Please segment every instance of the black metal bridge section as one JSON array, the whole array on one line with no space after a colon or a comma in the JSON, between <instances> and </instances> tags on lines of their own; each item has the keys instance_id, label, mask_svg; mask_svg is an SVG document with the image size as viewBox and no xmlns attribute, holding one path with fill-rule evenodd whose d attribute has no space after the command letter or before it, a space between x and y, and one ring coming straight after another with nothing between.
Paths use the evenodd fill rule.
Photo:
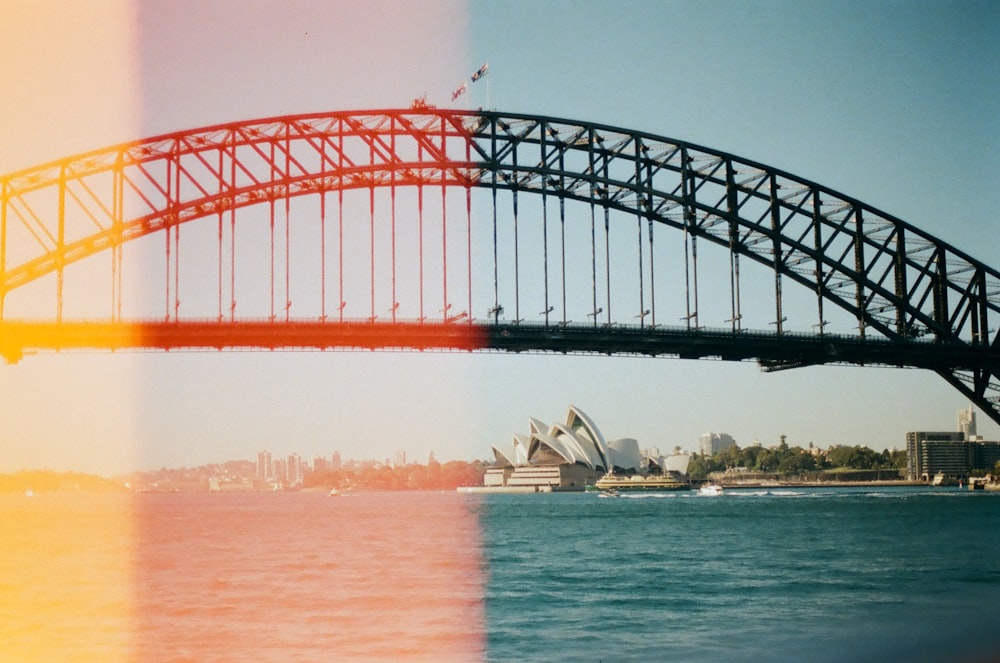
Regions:
<instances>
[{"instance_id":1,"label":"black metal bridge section","mask_svg":"<svg viewBox=\"0 0 1000 663\"><path fill-rule=\"evenodd\" d=\"M0 177L0 350L9 361L36 349L109 348L444 348L753 359L769 370L828 363L899 366L932 369L1000 423L1000 272L908 223L814 182L731 154L649 133L558 117L419 108L328 113L239 122L159 136L53 162ZM101 303L88 309L72 283L82 272L76 264L102 263ZM142 261L131 258L129 247L142 244Z\"/></svg>"}]
</instances>

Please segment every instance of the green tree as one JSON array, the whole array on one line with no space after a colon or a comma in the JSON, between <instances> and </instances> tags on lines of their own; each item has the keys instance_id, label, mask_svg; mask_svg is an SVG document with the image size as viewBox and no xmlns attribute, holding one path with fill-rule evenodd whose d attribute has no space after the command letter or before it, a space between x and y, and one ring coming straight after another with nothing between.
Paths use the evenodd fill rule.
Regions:
<instances>
[{"instance_id":1,"label":"green tree","mask_svg":"<svg viewBox=\"0 0 1000 663\"><path fill-rule=\"evenodd\" d=\"M724 470L725 466L720 461L717 454L716 456L696 456L692 458L688 468L688 472L691 477L697 479L706 479L709 473Z\"/></svg>"},{"instance_id":2,"label":"green tree","mask_svg":"<svg viewBox=\"0 0 1000 663\"><path fill-rule=\"evenodd\" d=\"M897 469L906 469L907 465L907 453L904 449L890 452L890 465Z\"/></svg>"},{"instance_id":3,"label":"green tree","mask_svg":"<svg viewBox=\"0 0 1000 663\"><path fill-rule=\"evenodd\" d=\"M815 469L814 457L809 453L798 447L789 450L784 454L779 463L777 469L779 473L786 474L800 474L803 472L811 471Z\"/></svg>"},{"instance_id":4,"label":"green tree","mask_svg":"<svg viewBox=\"0 0 1000 663\"><path fill-rule=\"evenodd\" d=\"M741 465L741 455L740 448L736 445L723 450L713 457L722 465L722 469L730 467L737 467Z\"/></svg>"},{"instance_id":5,"label":"green tree","mask_svg":"<svg viewBox=\"0 0 1000 663\"><path fill-rule=\"evenodd\" d=\"M829 457L831 464L835 467L839 467L861 469L872 469L878 461L878 454L869 448L860 446L837 446L829 451Z\"/></svg>"},{"instance_id":6,"label":"green tree","mask_svg":"<svg viewBox=\"0 0 1000 663\"><path fill-rule=\"evenodd\" d=\"M748 468L755 468L757 465L757 460L759 455L763 448L759 446L751 446L742 450L741 459L741 465Z\"/></svg>"},{"instance_id":7,"label":"green tree","mask_svg":"<svg viewBox=\"0 0 1000 663\"><path fill-rule=\"evenodd\" d=\"M775 472L780 462L780 457L774 450L763 448L757 455L755 464L752 469L758 472Z\"/></svg>"},{"instance_id":8,"label":"green tree","mask_svg":"<svg viewBox=\"0 0 1000 663\"><path fill-rule=\"evenodd\" d=\"M828 460L833 467L852 467L854 451L853 447L841 446L839 445L832 448L828 451Z\"/></svg>"}]
</instances>

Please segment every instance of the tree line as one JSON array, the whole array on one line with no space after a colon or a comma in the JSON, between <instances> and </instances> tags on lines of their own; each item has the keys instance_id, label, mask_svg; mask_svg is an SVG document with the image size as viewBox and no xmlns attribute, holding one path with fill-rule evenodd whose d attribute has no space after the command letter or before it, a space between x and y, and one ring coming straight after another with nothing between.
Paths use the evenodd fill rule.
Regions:
<instances>
[{"instance_id":1,"label":"tree line","mask_svg":"<svg viewBox=\"0 0 1000 663\"><path fill-rule=\"evenodd\" d=\"M305 475L303 487L345 490L357 489L366 490L453 490L462 486L482 486L485 464L481 461L450 461L445 463L433 462L426 465L412 464L394 466L386 465L369 465L334 470L330 469L310 472Z\"/></svg>"},{"instance_id":2,"label":"tree line","mask_svg":"<svg viewBox=\"0 0 1000 663\"><path fill-rule=\"evenodd\" d=\"M835 470L905 470L907 460L906 451L888 451L877 452L865 446L837 446L816 454L811 446L808 450L798 446L789 446L784 440L779 446L772 448L757 446L742 448L734 446L710 456L695 456L687 469L692 478L705 479L709 473L741 468L748 472L765 473L783 475L797 475L809 472L821 472Z\"/></svg>"},{"instance_id":3,"label":"tree line","mask_svg":"<svg viewBox=\"0 0 1000 663\"><path fill-rule=\"evenodd\" d=\"M50 470L23 470L14 473L0 474L0 493L18 492L87 491L112 492L122 492L126 489L121 481L90 474L75 472L58 472Z\"/></svg>"}]
</instances>

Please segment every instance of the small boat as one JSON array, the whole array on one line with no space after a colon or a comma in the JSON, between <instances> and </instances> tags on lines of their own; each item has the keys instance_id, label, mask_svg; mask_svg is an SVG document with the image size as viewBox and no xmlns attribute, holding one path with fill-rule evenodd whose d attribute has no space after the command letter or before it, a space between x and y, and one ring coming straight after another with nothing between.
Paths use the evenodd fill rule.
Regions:
<instances>
[{"instance_id":1,"label":"small boat","mask_svg":"<svg viewBox=\"0 0 1000 663\"><path fill-rule=\"evenodd\" d=\"M719 496L723 494L723 486L716 484L703 484L699 489L699 494L707 496Z\"/></svg>"},{"instance_id":2,"label":"small boat","mask_svg":"<svg viewBox=\"0 0 1000 663\"><path fill-rule=\"evenodd\" d=\"M331 488L331 489L328 494L328 496L333 497L340 496L341 493L335 488Z\"/></svg>"}]
</instances>

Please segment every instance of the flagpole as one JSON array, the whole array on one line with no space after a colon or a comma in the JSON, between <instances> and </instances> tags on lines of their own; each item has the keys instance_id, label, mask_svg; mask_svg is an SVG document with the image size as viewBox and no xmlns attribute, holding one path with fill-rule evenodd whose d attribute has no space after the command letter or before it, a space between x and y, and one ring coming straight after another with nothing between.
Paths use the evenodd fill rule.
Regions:
<instances>
[{"instance_id":1,"label":"flagpole","mask_svg":"<svg viewBox=\"0 0 1000 663\"><path fill-rule=\"evenodd\" d=\"M489 77L489 63L485 62L471 77L471 81L473 84L485 76L487 80L486 84L487 88L487 99L486 108L491 110L491 93Z\"/></svg>"}]
</instances>

